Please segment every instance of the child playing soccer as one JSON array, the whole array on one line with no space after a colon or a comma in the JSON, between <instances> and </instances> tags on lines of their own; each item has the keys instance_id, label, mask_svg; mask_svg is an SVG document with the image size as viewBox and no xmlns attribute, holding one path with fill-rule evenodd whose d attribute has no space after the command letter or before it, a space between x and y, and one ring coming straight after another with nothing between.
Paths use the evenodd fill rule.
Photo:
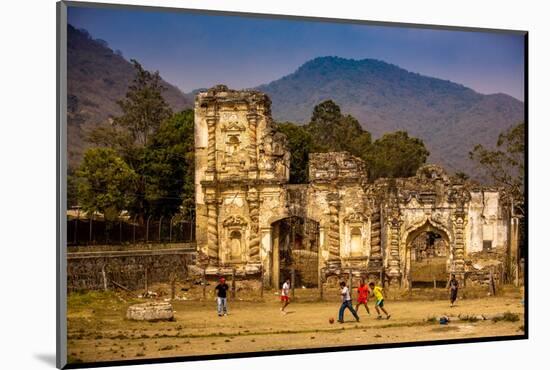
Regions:
<instances>
[{"instance_id":1,"label":"child playing soccer","mask_svg":"<svg viewBox=\"0 0 550 370\"><path fill-rule=\"evenodd\" d=\"M370 289L373 293L376 299L375 308L377 312L378 316L377 318L380 319L382 318L380 311L381 309L386 315L386 319L390 319L390 315L384 308L384 298L382 292L383 288L379 286L375 286L374 282L370 282L369 285Z\"/></svg>"},{"instance_id":2,"label":"child playing soccer","mask_svg":"<svg viewBox=\"0 0 550 370\"><path fill-rule=\"evenodd\" d=\"M364 279L362 279L358 288L357 289L358 294L357 303L355 309L356 312L358 312L359 307L362 303L366 309L368 315L369 314L370 316L370 312L367 304L368 300L369 291L368 287L365 283Z\"/></svg>"},{"instance_id":3,"label":"child playing soccer","mask_svg":"<svg viewBox=\"0 0 550 370\"><path fill-rule=\"evenodd\" d=\"M353 307L349 290L349 288L347 287L345 282L341 282L340 285L341 291L342 303L339 312L339 316L338 321L339 323L343 323L344 312L346 308L349 309L355 318L357 322L360 322L359 317Z\"/></svg>"},{"instance_id":4,"label":"child playing soccer","mask_svg":"<svg viewBox=\"0 0 550 370\"><path fill-rule=\"evenodd\" d=\"M289 293L290 287L290 279L287 278L284 283L282 287L281 296L281 305L282 303L281 312L284 314L286 314L285 308L287 307L290 301Z\"/></svg>"}]
</instances>

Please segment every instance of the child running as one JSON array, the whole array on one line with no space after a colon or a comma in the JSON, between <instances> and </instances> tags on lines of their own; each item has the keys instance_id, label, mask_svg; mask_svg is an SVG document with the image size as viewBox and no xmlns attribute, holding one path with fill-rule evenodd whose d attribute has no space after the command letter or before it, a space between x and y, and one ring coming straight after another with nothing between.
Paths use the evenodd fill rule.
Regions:
<instances>
[{"instance_id":1,"label":"child running","mask_svg":"<svg viewBox=\"0 0 550 370\"><path fill-rule=\"evenodd\" d=\"M375 308L377 312L378 315L377 319L381 319L382 317L380 313L380 309L381 310L386 314L386 319L390 319L391 315L384 309L384 298L382 292L383 288L379 286L375 286L374 282L370 282L369 285L370 289L373 293L376 299Z\"/></svg>"},{"instance_id":2,"label":"child running","mask_svg":"<svg viewBox=\"0 0 550 370\"><path fill-rule=\"evenodd\" d=\"M364 305L368 315L370 315L370 312L367 303L368 301L369 291L368 287L364 280L365 279L361 279L360 285L357 289L358 294L357 303L355 309L355 310L358 314L359 307L361 304Z\"/></svg>"},{"instance_id":3,"label":"child running","mask_svg":"<svg viewBox=\"0 0 550 370\"><path fill-rule=\"evenodd\" d=\"M287 278L284 283L282 287L281 296L281 303L282 305L281 310L282 314L286 314L288 313L284 310L288 305L290 301L289 293L290 287L290 279Z\"/></svg>"},{"instance_id":4,"label":"child running","mask_svg":"<svg viewBox=\"0 0 550 370\"><path fill-rule=\"evenodd\" d=\"M350 294L349 289L346 285L346 283L342 281L340 284L341 290L342 303L339 312L338 320L339 324L344 322L343 317L344 319L344 312L346 308L349 309L355 318L358 323L360 321L359 317L353 307Z\"/></svg>"}]
</instances>

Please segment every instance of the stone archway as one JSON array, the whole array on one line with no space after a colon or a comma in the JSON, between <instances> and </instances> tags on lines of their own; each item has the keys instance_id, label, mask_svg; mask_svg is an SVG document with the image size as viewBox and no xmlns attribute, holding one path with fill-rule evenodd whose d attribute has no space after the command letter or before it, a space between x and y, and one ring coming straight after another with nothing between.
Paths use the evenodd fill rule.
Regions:
<instances>
[{"instance_id":1,"label":"stone archway","mask_svg":"<svg viewBox=\"0 0 550 370\"><path fill-rule=\"evenodd\" d=\"M402 241L404 245L403 278L403 286L408 288L421 287L444 287L446 283L448 275L453 259L451 239L448 232L444 227L438 225L428 218L421 225L409 230L404 236Z\"/></svg>"},{"instance_id":2,"label":"stone archway","mask_svg":"<svg viewBox=\"0 0 550 370\"><path fill-rule=\"evenodd\" d=\"M296 286L316 287L318 282L320 234L319 223L309 218L294 216L290 216L277 220L271 224L272 244L272 285L277 288L285 278L289 278L293 269L295 272L295 282Z\"/></svg>"}]
</instances>

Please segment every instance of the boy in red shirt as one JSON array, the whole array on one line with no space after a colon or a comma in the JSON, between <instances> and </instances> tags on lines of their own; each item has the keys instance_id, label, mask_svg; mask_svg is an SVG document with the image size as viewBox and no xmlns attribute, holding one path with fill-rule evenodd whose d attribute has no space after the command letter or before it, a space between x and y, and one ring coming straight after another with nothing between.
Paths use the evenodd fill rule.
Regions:
<instances>
[{"instance_id":1,"label":"boy in red shirt","mask_svg":"<svg viewBox=\"0 0 550 370\"><path fill-rule=\"evenodd\" d=\"M368 297L370 292L367 283L366 285L364 279L362 279L358 288L357 289L358 294L357 303L355 309L358 313L358 309L361 304L363 304L366 309L367 312L370 316L370 312L367 304L368 300Z\"/></svg>"}]
</instances>

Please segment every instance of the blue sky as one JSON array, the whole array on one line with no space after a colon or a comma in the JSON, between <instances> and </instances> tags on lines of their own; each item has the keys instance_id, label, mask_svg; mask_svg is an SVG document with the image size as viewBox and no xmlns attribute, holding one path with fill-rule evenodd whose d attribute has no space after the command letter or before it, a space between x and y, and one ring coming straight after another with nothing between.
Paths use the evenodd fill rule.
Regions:
<instances>
[{"instance_id":1,"label":"blue sky","mask_svg":"<svg viewBox=\"0 0 550 370\"><path fill-rule=\"evenodd\" d=\"M524 79L523 36L515 34L437 30L337 23L198 14L131 9L87 8L69 7L68 22L76 27L88 30L93 37L106 40L113 50L120 49L127 59L135 58L149 70L159 70L163 78L185 92L222 83L234 88L252 87L275 80L294 71L303 63L316 57L329 55L355 59L372 58L392 63L411 71L460 83L482 93L505 93L524 101Z\"/></svg>"}]
</instances>

